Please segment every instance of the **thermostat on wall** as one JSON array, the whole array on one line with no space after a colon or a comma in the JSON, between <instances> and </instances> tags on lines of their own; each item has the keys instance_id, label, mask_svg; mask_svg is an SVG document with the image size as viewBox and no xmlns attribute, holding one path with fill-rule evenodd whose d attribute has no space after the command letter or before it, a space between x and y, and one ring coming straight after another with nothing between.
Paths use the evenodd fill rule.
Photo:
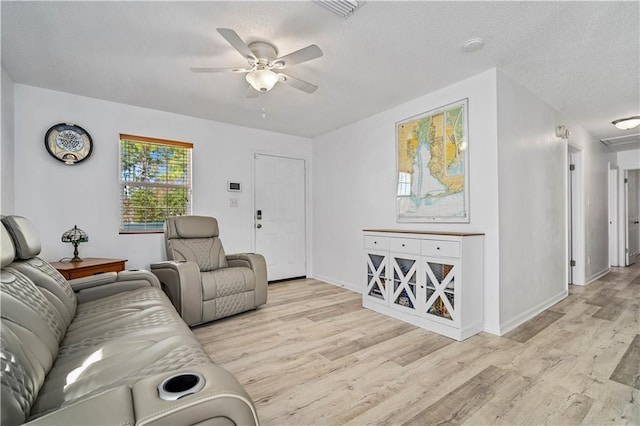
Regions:
<instances>
[{"instance_id":1,"label":"thermostat on wall","mask_svg":"<svg viewBox=\"0 0 640 426\"><path fill-rule=\"evenodd\" d=\"M237 182L232 182L228 181L227 183L227 187L229 192L241 192L241 183Z\"/></svg>"}]
</instances>

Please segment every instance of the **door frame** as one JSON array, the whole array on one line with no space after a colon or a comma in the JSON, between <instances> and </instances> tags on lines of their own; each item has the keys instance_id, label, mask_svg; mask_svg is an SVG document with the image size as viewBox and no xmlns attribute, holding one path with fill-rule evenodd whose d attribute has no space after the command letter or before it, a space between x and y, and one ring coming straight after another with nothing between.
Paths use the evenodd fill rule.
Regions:
<instances>
[{"instance_id":1,"label":"door frame","mask_svg":"<svg viewBox=\"0 0 640 426\"><path fill-rule=\"evenodd\" d=\"M639 259L635 258L633 263L630 262L629 241L629 189L628 191L629 183L629 175L631 171L640 174L640 169L624 169L622 180L623 208L622 214L623 218L623 224L622 229L623 235L621 239L623 244L621 253L622 257L621 265L629 266L635 263Z\"/></svg>"},{"instance_id":2,"label":"door frame","mask_svg":"<svg viewBox=\"0 0 640 426\"><path fill-rule=\"evenodd\" d=\"M571 278L574 285L586 285L586 277L585 231L584 212L583 163L582 148L578 145L569 142L567 145L567 164L575 164L575 171L571 172L567 165L567 193L566 197L567 203L567 254L566 258L568 263L571 253L575 264L572 271L568 264L567 281ZM571 177L568 173L572 173ZM569 239L569 232L571 236Z\"/></svg>"},{"instance_id":3,"label":"door frame","mask_svg":"<svg viewBox=\"0 0 640 426\"><path fill-rule=\"evenodd\" d=\"M253 185L251 201L251 221L253 228L251 236L252 251L256 252L256 229L255 225L256 205L256 160L258 155L277 157L304 161L304 183L305 231L304 237L305 239L305 261L306 277L313 277L312 250L311 232L312 228L311 199L312 201L311 190L312 187L311 182L311 162L309 156L303 155L287 155L280 153L260 150L252 153L251 181Z\"/></svg>"},{"instance_id":4,"label":"door frame","mask_svg":"<svg viewBox=\"0 0 640 426\"><path fill-rule=\"evenodd\" d=\"M623 178L623 187L624 209L623 213L624 217L624 234L623 239L624 243L623 260L623 266L630 266L629 239L629 189L628 191L629 183L629 170L625 170Z\"/></svg>"},{"instance_id":5,"label":"door frame","mask_svg":"<svg viewBox=\"0 0 640 426\"><path fill-rule=\"evenodd\" d=\"M609 162L608 187L608 200L609 204L608 213L608 220L609 224L608 229L609 253L609 262L610 266L620 266L619 255L618 239L619 237L618 215L619 177L618 179L619 171L618 167Z\"/></svg>"}]
</instances>

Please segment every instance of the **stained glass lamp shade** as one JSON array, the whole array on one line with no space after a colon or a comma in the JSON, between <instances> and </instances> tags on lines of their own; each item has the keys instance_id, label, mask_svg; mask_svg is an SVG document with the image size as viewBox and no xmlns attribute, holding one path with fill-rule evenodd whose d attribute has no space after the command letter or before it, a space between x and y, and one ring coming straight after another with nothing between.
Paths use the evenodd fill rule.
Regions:
<instances>
[{"instance_id":1,"label":"stained glass lamp shade","mask_svg":"<svg viewBox=\"0 0 640 426\"><path fill-rule=\"evenodd\" d=\"M74 247L74 256L71 260L71 262L79 262L83 260L79 256L78 247L81 242L88 242L89 240L88 234L87 234L82 230L75 225L74 227L64 233L61 238L62 242L71 243Z\"/></svg>"}]
</instances>

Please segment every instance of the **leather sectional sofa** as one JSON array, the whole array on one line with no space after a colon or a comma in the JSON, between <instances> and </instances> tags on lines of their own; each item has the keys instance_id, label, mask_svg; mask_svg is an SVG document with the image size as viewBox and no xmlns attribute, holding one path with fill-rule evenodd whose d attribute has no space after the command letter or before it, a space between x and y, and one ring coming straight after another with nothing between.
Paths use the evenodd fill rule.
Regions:
<instances>
[{"instance_id":1,"label":"leather sectional sofa","mask_svg":"<svg viewBox=\"0 0 640 426\"><path fill-rule=\"evenodd\" d=\"M68 281L48 263L39 258L40 242L29 221L19 216L2 217L0 298L1 306L1 425L6 426L28 422L32 424L88 425L93 424L134 425L163 424L249 425L259 423L255 408L248 394L230 373L212 363L200 344L163 293L155 276L145 271L129 271L110 273Z\"/></svg>"}]
</instances>

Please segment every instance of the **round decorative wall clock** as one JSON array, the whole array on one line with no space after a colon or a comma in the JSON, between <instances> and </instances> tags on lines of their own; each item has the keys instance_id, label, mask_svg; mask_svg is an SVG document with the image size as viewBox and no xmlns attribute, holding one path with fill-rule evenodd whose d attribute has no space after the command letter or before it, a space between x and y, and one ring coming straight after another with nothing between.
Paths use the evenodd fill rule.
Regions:
<instances>
[{"instance_id":1,"label":"round decorative wall clock","mask_svg":"<svg viewBox=\"0 0 640 426\"><path fill-rule=\"evenodd\" d=\"M81 127L74 124L66 123L60 123L51 127L47 132L45 136L45 146L50 155L68 165L72 165L82 161L89 157L92 153L93 145L90 135Z\"/></svg>"}]
</instances>

